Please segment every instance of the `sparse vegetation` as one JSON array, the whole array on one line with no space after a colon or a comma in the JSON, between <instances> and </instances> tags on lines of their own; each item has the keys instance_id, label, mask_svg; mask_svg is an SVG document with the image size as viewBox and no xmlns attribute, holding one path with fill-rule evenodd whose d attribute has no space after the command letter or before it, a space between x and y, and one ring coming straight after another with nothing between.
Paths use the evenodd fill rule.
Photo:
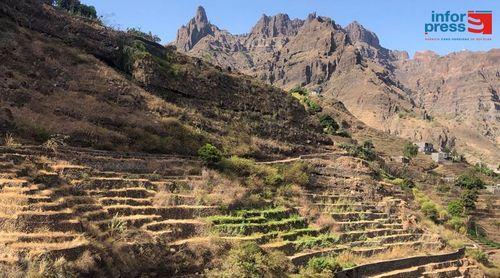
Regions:
<instances>
[{"instance_id":1,"label":"sparse vegetation","mask_svg":"<svg viewBox=\"0 0 500 278\"><path fill-rule=\"evenodd\" d=\"M94 6L82 4L79 0L55 0L54 5L59 8L64 9L74 14L82 16L91 19L95 20L98 19L97 13L95 8Z\"/></svg>"},{"instance_id":2,"label":"sparse vegetation","mask_svg":"<svg viewBox=\"0 0 500 278\"><path fill-rule=\"evenodd\" d=\"M334 135L339 128L339 126L337 123L330 115L326 114L322 114L319 116L319 120L323 128L324 133Z\"/></svg>"},{"instance_id":3,"label":"sparse vegetation","mask_svg":"<svg viewBox=\"0 0 500 278\"><path fill-rule=\"evenodd\" d=\"M304 277L332 277L335 272L342 270L342 266L336 261L334 257L317 257L309 260L306 267L300 270L300 275Z\"/></svg>"},{"instance_id":4,"label":"sparse vegetation","mask_svg":"<svg viewBox=\"0 0 500 278\"><path fill-rule=\"evenodd\" d=\"M344 143L337 145L341 148L347 151L350 155L364 159L370 161L375 159L376 155L372 144L371 141L365 141L362 146Z\"/></svg>"},{"instance_id":5,"label":"sparse vegetation","mask_svg":"<svg viewBox=\"0 0 500 278\"><path fill-rule=\"evenodd\" d=\"M17 141L11 133L6 133L4 137L3 144L4 146L12 148L16 148L21 146L21 144L17 142Z\"/></svg>"},{"instance_id":6,"label":"sparse vegetation","mask_svg":"<svg viewBox=\"0 0 500 278\"><path fill-rule=\"evenodd\" d=\"M216 267L207 271L206 273L208 277L286 277L286 273L291 269L290 261L282 254L278 252L266 252L259 247L255 242L247 242L233 247L223 259L221 263Z\"/></svg>"},{"instance_id":7,"label":"sparse vegetation","mask_svg":"<svg viewBox=\"0 0 500 278\"><path fill-rule=\"evenodd\" d=\"M484 265L488 265L490 264L489 259L487 254L481 250L475 249L467 249L466 255L483 264Z\"/></svg>"},{"instance_id":8,"label":"sparse vegetation","mask_svg":"<svg viewBox=\"0 0 500 278\"><path fill-rule=\"evenodd\" d=\"M198 155L207 165L212 166L216 165L218 163L222 160L223 156L222 157L222 152L214 146L211 144L207 143L201 147L198 151Z\"/></svg>"},{"instance_id":9,"label":"sparse vegetation","mask_svg":"<svg viewBox=\"0 0 500 278\"><path fill-rule=\"evenodd\" d=\"M474 169L475 171L483 174L487 176L494 177L496 176L496 173L485 164L483 163L476 163L474 167Z\"/></svg>"},{"instance_id":10,"label":"sparse vegetation","mask_svg":"<svg viewBox=\"0 0 500 278\"><path fill-rule=\"evenodd\" d=\"M311 99L308 92L305 88L301 87L294 87L290 92L290 94L298 100L306 109L310 114L315 114L322 111L322 110L321 106Z\"/></svg>"},{"instance_id":11,"label":"sparse vegetation","mask_svg":"<svg viewBox=\"0 0 500 278\"><path fill-rule=\"evenodd\" d=\"M158 36L154 34L150 31L146 33L139 28L127 28L126 32L131 35L137 36L153 42L159 43L161 40L162 39Z\"/></svg>"},{"instance_id":12,"label":"sparse vegetation","mask_svg":"<svg viewBox=\"0 0 500 278\"><path fill-rule=\"evenodd\" d=\"M408 142L404 145L403 155L406 157L411 159L412 158L416 156L417 156L418 152L418 146L412 143Z\"/></svg>"},{"instance_id":13,"label":"sparse vegetation","mask_svg":"<svg viewBox=\"0 0 500 278\"><path fill-rule=\"evenodd\" d=\"M464 206L461 200L453 200L448 203L448 211L452 216L459 217L463 215L465 210L464 207Z\"/></svg>"},{"instance_id":14,"label":"sparse vegetation","mask_svg":"<svg viewBox=\"0 0 500 278\"><path fill-rule=\"evenodd\" d=\"M483 180L474 173L473 172L470 172L462 174L456 179L455 184L457 186L459 186L465 189L474 190L484 189L485 188L485 184Z\"/></svg>"}]
</instances>

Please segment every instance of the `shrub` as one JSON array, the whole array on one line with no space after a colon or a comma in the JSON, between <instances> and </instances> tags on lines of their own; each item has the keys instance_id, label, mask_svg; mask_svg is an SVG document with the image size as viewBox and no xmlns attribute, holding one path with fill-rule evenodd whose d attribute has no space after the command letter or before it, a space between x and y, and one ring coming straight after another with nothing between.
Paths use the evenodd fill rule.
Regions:
<instances>
[{"instance_id":1,"label":"shrub","mask_svg":"<svg viewBox=\"0 0 500 278\"><path fill-rule=\"evenodd\" d=\"M484 265L488 265L490 264L488 256L484 251L477 249L468 249L466 253L467 255L468 256L481 263Z\"/></svg>"},{"instance_id":2,"label":"shrub","mask_svg":"<svg viewBox=\"0 0 500 278\"><path fill-rule=\"evenodd\" d=\"M425 201L421 206L421 210L424 215L435 222L439 221L438 220L438 211L435 204L430 201Z\"/></svg>"},{"instance_id":3,"label":"shrub","mask_svg":"<svg viewBox=\"0 0 500 278\"><path fill-rule=\"evenodd\" d=\"M137 36L153 42L159 43L162 40L156 35L151 33L151 31L150 31L147 33L140 30L140 28L127 28L127 33L131 35Z\"/></svg>"},{"instance_id":4,"label":"shrub","mask_svg":"<svg viewBox=\"0 0 500 278\"><path fill-rule=\"evenodd\" d=\"M346 130L344 129L342 129L336 132L337 137L338 136L344 137L346 138L350 138L352 137L350 133Z\"/></svg>"},{"instance_id":5,"label":"shrub","mask_svg":"<svg viewBox=\"0 0 500 278\"><path fill-rule=\"evenodd\" d=\"M295 162L290 166L284 167L282 171L283 176L286 183L296 184L302 186L306 186L309 182L309 171L308 167L305 163L299 162Z\"/></svg>"},{"instance_id":6,"label":"shrub","mask_svg":"<svg viewBox=\"0 0 500 278\"><path fill-rule=\"evenodd\" d=\"M56 0L54 3L55 6L59 8L64 9L72 13L91 19L97 19L97 13L95 7L89 5L81 4L79 0Z\"/></svg>"},{"instance_id":7,"label":"shrub","mask_svg":"<svg viewBox=\"0 0 500 278\"><path fill-rule=\"evenodd\" d=\"M295 93L303 96L307 96L308 94L307 90L304 88L300 86L297 86L295 87L291 90L290 91L291 94Z\"/></svg>"},{"instance_id":8,"label":"shrub","mask_svg":"<svg viewBox=\"0 0 500 278\"><path fill-rule=\"evenodd\" d=\"M496 175L496 173L485 164L483 163L476 163L474 167L474 170L478 172L488 176L495 177Z\"/></svg>"},{"instance_id":9,"label":"shrub","mask_svg":"<svg viewBox=\"0 0 500 278\"><path fill-rule=\"evenodd\" d=\"M478 194L477 190L472 189L468 189L464 191L463 191L460 197L460 201L464 209L465 210L469 212L477 208L475 204L478 198Z\"/></svg>"},{"instance_id":10,"label":"shrub","mask_svg":"<svg viewBox=\"0 0 500 278\"><path fill-rule=\"evenodd\" d=\"M149 54L146 49L146 45L142 41L138 40L129 40L121 42L119 47L117 61L117 66L122 70L127 73L132 74L133 66L136 60L143 58Z\"/></svg>"},{"instance_id":11,"label":"shrub","mask_svg":"<svg viewBox=\"0 0 500 278\"><path fill-rule=\"evenodd\" d=\"M438 185L436 189L437 189L438 192L442 193L446 193L450 191L451 187L449 185L445 184L441 184L439 185Z\"/></svg>"},{"instance_id":12,"label":"shrub","mask_svg":"<svg viewBox=\"0 0 500 278\"><path fill-rule=\"evenodd\" d=\"M12 148L16 148L21 146L21 144L19 144L12 134L8 133L4 136L4 138L3 142L4 146Z\"/></svg>"},{"instance_id":13,"label":"shrub","mask_svg":"<svg viewBox=\"0 0 500 278\"><path fill-rule=\"evenodd\" d=\"M448 226L455 230L455 231L465 234L467 230L466 224L464 219L460 217L454 216L446 222L446 226Z\"/></svg>"},{"instance_id":14,"label":"shrub","mask_svg":"<svg viewBox=\"0 0 500 278\"><path fill-rule=\"evenodd\" d=\"M287 277L286 273L290 271L291 265L288 259L282 253L276 252L266 252L259 247L255 242L245 242L231 249L225 257L220 265L211 270L207 271L207 276L210 277Z\"/></svg>"},{"instance_id":15,"label":"shrub","mask_svg":"<svg viewBox=\"0 0 500 278\"><path fill-rule=\"evenodd\" d=\"M351 155L353 156L362 158L366 160L373 160L377 157L373 149L373 144L366 142L365 142L363 146L348 144L342 143L344 144L339 144L339 147L345 150Z\"/></svg>"},{"instance_id":16,"label":"shrub","mask_svg":"<svg viewBox=\"0 0 500 278\"><path fill-rule=\"evenodd\" d=\"M211 144L207 143L201 147L198 151L198 155L206 164L210 165L214 165L220 162L222 158L222 154L221 151Z\"/></svg>"},{"instance_id":17,"label":"shrub","mask_svg":"<svg viewBox=\"0 0 500 278\"><path fill-rule=\"evenodd\" d=\"M307 97L306 96L303 100L304 105L305 103L306 109L309 113L314 114L319 112L323 110L322 109L321 106L314 101Z\"/></svg>"},{"instance_id":18,"label":"shrub","mask_svg":"<svg viewBox=\"0 0 500 278\"><path fill-rule=\"evenodd\" d=\"M331 277L334 273L342 270L341 265L332 257L316 257L309 260L305 268L301 270L300 275L306 277Z\"/></svg>"},{"instance_id":19,"label":"shrub","mask_svg":"<svg viewBox=\"0 0 500 278\"><path fill-rule=\"evenodd\" d=\"M404 145L403 155L409 158L413 158L413 157L417 156L418 152L418 146L412 143L408 142Z\"/></svg>"},{"instance_id":20,"label":"shrub","mask_svg":"<svg viewBox=\"0 0 500 278\"><path fill-rule=\"evenodd\" d=\"M333 135L339 129L339 125L337 123L330 115L326 114L323 114L319 116L319 120L323 128L324 133Z\"/></svg>"},{"instance_id":21,"label":"shrub","mask_svg":"<svg viewBox=\"0 0 500 278\"><path fill-rule=\"evenodd\" d=\"M448 207L447 206L448 211L452 216L457 217L462 216L464 212L464 206L461 200L451 200L453 201L449 202Z\"/></svg>"},{"instance_id":22,"label":"shrub","mask_svg":"<svg viewBox=\"0 0 500 278\"><path fill-rule=\"evenodd\" d=\"M483 189L485 188L485 184L478 176L471 172L467 173L465 173L460 175L455 182L455 185L467 189L472 189L470 190L479 189Z\"/></svg>"}]
</instances>

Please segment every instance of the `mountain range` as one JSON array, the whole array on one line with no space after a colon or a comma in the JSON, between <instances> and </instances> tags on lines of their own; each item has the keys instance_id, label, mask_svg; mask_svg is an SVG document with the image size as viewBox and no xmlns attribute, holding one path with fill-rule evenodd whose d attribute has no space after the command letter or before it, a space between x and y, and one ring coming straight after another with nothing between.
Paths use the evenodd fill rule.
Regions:
<instances>
[{"instance_id":1,"label":"mountain range","mask_svg":"<svg viewBox=\"0 0 500 278\"><path fill-rule=\"evenodd\" d=\"M500 160L499 99L498 93L500 86L499 70L500 50L496 48L486 52L463 51L442 56L430 51L417 52L411 60L406 51L390 50L381 46L377 35L355 21L343 27L330 18L311 13L306 19L291 19L286 13L272 16L263 15L248 34L234 35L219 28L210 22L203 7L199 7L191 20L179 29L176 40L172 44L180 51L203 59L226 69L239 71L286 90L301 86L316 94L320 102L341 101L352 114L369 126L410 140L431 142L439 149L455 149L472 162L486 161L495 168Z\"/></svg>"}]
</instances>

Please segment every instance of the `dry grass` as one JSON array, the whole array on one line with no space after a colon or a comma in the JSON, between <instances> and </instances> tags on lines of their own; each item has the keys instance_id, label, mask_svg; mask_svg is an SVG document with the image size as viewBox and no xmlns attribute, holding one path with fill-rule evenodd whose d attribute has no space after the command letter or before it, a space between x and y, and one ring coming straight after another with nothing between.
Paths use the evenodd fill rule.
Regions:
<instances>
[{"instance_id":1,"label":"dry grass","mask_svg":"<svg viewBox=\"0 0 500 278\"><path fill-rule=\"evenodd\" d=\"M16 148L21 146L20 142L19 144L18 142L11 133L7 133L4 137L4 138L3 142L4 146L12 148Z\"/></svg>"},{"instance_id":2,"label":"dry grass","mask_svg":"<svg viewBox=\"0 0 500 278\"><path fill-rule=\"evenodd\" d=\"M202 179L191 182L194 188L193 194L199 204L229 206L239 202L244 197L248 190L238 180L231 180L215 171L206 169L202 171Z\"/></svg>"}]
</instances>

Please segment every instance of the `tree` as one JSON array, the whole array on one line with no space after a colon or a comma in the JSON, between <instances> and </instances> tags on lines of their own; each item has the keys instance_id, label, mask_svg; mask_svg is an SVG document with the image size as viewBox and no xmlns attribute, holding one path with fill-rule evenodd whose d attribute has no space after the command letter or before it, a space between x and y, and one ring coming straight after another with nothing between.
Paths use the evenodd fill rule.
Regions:
<instances>
[{"instance_id":1,"label":"tree","mask_svg":"<svg viewBox=\"0 0 500 278\"><path fill-rule=\"evenodd\" d=\"M81 4L79 0L56 0L55 2L55 6L69 11L72 11Z\"/></svg>"},{"instance_id":2,"label":"tree","mask_svg":"<svg viewBox=\"0 0 500 278\"><path fill-rule=\"evenodd\" d=\"M95 7L93 6L83 4L78 0L55 0L54 5L59 8L64 9L72 13L74 13L90 19L97 19L97 13Z\"/></svg>"},{"instance_id":3,"label":"tree","mask_svg":"<svg viewBox=\"0 0 500 278\"><path fill-rule=\"evenodd\" d=\"M403 152L404 156L411 158L415 157L418 153L418 146L412 143L409 142L405 144Z\"/></svg>"}]
</instances>

